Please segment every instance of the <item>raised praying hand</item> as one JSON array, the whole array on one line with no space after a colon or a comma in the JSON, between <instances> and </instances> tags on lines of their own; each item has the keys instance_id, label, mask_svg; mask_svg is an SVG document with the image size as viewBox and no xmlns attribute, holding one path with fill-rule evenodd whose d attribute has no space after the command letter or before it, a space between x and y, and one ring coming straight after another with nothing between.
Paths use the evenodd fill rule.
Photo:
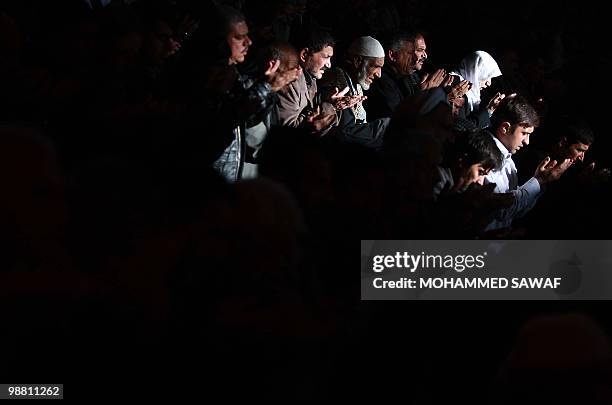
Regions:
<instances>
[{"instance_id":1,"label":"raised praying hand","mask_svg":"<svg viewBox=\"0 0 612 405\"><path fill-rule=\"evenodd\" d=\"M559 164L555 159L551 161L550 157L546 157L539 165L534 173L534 177L538 180L540 184L544 184L550 182L558 180L573 163L572 159L566 159Z\"/></svg>"},{"instance_id":2,"label":"raised praying hand","mask_svg":"<svg viewBox=\"0 0 612 405\"><path fill-rule=\"evenodd\" d=\"M453 103L455 100L460 99L469 91L470 86L470 82L466 80L464 80L451 87L450 92L449 92L447 97L449 101L449 102Z\"/></svg>"},{"instance_id":3,"label":"raised praying hand","mask_svg":"<svg viewBox=\"0 0 612 405\"><path fill-rule=\"evenodd\" d=\"M350 88L346 87L341 91L336 88L334 93L331 97L331 103L336 110L342 110L353 107L355 105L367 99L367 96L346 96Z\"/></svg>"},{"instance_id":4,"label":"raised praying hand","mask_svg":"<svg viewBox=\"0 0 612 405\"><path fill-rule=\"evenodd\" d=\"M310 112L306 118L306 120L311 127L315 132L319 132L327 128L334 123L336 118L335 114L326 114L322 113L320 107L317 107L317 109Z\"/></svg>"},{"instance_id":5,"label":"raised praying hand","mask_svg":"<svg viewBox=\"0 0 612 405\"><path fill-rule=\"evenodd\" d=\"M490 115L492 115L503 99L506 98L506 95L499 92L490 100L490 101L487 106L487 109ZM513 97L517 94L513 94L508 97Z\"/></svg>"},{"instance_id":6,"label":"raised praying hand","mask_svg":"<svg viewBox=\"0 0 612 405\"><path fill-rule=\"evenodd\" d=\"M443 69L439 69L431 75L427 74L424 75L421 81L420 86L422 90L425 90L441 86L443 82L448 83L449 79L447 78L446 73Z\"/></svg>"}]
</instances>

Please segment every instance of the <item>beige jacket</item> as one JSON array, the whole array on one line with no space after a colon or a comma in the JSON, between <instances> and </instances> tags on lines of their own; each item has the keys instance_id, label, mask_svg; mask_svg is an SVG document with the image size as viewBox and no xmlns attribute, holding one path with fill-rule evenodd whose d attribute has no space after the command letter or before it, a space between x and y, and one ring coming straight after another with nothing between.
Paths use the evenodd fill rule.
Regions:
<instances>
[{"instance_id":1,"label":"beige jacket","mask_svg":"<svg viewBox=\"0 0 612 405\"><path fill-rule=\"evenodd\" d=\"M314 111L319 105L323 114L335 114L336 118L329 127L322 130L319 135L324 135L333 127L338 125L339 119L339 115L331 104L326 102L320 103L317 100L317 89L316 80L306 77L307 73L304 73L295 81L278 92L279 100L279 118L281 126L287 126L297 128L304 127L309 112Z\"/></svg>"}]
</instances>

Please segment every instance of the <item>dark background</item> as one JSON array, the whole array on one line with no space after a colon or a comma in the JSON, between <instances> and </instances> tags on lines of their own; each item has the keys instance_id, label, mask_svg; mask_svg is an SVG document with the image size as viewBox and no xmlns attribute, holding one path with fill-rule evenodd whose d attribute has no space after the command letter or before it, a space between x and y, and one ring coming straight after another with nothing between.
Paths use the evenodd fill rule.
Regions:
<instances>
[{"instance_id":1,"label":"dark background","mask_svg":"<svg viewBox=\"0 0 612 405\"><path fill-rule=\"evenodd\" d=\"M600 323L610 337L609 302L359 302L357 239L368 239L367 234L337 245L338 295L318 306L317 318L306 321L298 316L278 319L272 331L255 328L222 331L209 320L202 326L199 319L209 316L199 310L189 311L188 327L163 324L148 304L135 303L132 296L113 289L91 292L78 281L32 274L32 284L20 290L1 285L3 311L1 376L5 382L64 382L68 398L72 389L86 395L113 395L113 389L139 396L141 390L209 397L217 391L229 398L235 395L291 403L371 400L380 403L496 403L509 397L494 386L515 343L518 331L531 318L545 314L583 313ZM425 31L429 57L425 70L456 66L464 55L477 49L488 51L499 61L504 75L515 79L506 70L510 50L516 54L516 71L530 78L531 97L542 96L555 114L582 117L594 127L597 138L592 155L604 165L610 165L608 130L611 62L607 33L609 19L594 1L569 2L517 1L478 1L446 3L424 1L309 1L305 17L333 29L340 52L355 35L377 35L387 16L405 26ZM29 124L41 129L70 159L61 162L68 173L72 164L109 145L92 138L62 150L65 139L98 133L94 123L84 121L69 94L50 91L79 69L69 62L75 24L82 18L76 1L17 0L0 2L0 9L11 16L25 36L22 71L29 73L22 83L3 78L0 90L0 122ZM253 33L269 21L268 2L247 1L244 8ZM87 271L104 264L105 256L95 252L114 249L105 238L98 242L80 245L79 255L93 258ZM599 389L607 383L591 386L576 379L587 374L574 372L547 383L556 387L575 386L580 393ZM590 238L608 239L608 207L599 207L600 227L592 227ZM176 1L179 9L198 16L199 2ZM554 56L555 42L563 44L563 54ZM551 341L572 342L567 337L550 335ZM104 225L104 217L82 227ZM180 198L173 202L175 211L183 210ZM216 269L214 260L203 263L206 269ZM494 89L512 85L512 81L494 84ZM132 196L136 201L146 197L135 190ZM551 378L544 369L541 380ZM145 381L135 389L133 381ZM82 291L71 295L72 287ZM213 294L204 288L201 295ZM142 280L145 289L150 280Z\"/></svg>"}]
</instances>

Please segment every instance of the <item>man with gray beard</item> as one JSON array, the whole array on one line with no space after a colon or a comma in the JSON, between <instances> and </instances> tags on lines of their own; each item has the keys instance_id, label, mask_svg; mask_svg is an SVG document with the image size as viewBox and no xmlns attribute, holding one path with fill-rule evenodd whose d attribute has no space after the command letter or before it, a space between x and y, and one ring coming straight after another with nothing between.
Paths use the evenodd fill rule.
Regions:
<instances>
[{"instance_id":1,"label":"man with gray beard","mask_svg":"<svg viewBox=\"0 0 612 405\"><path fill-rule=\"evenodd\" d=\"M357 96L362 99L350 108L343 109L339 124L335 131L337 136L344 142L360 144L369 148L378 149L382 148L384 134L391 118L383 118L368 122L366 113L362 101L366 99L363 92L368 90L373 81L380 78L385 59L385 52L380 42L368 35L355 40L348 49L343 67L329 70L323 76L321 88L325 87L331 92L348 87L350 96Z\"/></svg>"}]
</instances>

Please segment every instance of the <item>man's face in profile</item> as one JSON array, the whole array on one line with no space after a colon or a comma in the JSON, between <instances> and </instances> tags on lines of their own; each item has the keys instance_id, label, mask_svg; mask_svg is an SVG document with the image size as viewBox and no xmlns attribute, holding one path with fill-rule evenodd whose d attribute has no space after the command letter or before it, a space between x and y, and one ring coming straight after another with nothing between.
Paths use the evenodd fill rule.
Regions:
<instances>
[{"instance_id":1,"label":"man's face in profile","mask_svg":"<svg viewBox=\"0 0 612 405\"><path fill-rule=\"evenodd\" d=\"M523 147L529 145L530 136L533 132L535 128L533 126L529 126L521 124L517 124L519 125L511 126L508 130L500 140L509 152L513 154L515 153ZM511 124L507 123L508 127Z\"/></svg>"},{"instance_id":2,"label":"man's face in profile","mask_svg":"<svg viewBox=\"0 0 612 405\"><path fill-rule=\"evenodd\" d=\"M425 61L428 56L426 50L426 44L424 39L422 36L418 36L414 43L414 70L421 70Z\"/></svg>"},{"instance_id":3,"label":"man's face in profile","mask_svg":"<svg viewBox=\"0 0 612 405\"><path fill-rule=\"evenodd\" d=\"M313 76L317 79L321 79L325 70L331 68L331 58L334 52L333 47L329 46L325 46L321 51L312 53L306 50L304 57L304 68Z\"/></svg>"},{"instance_id":4,"label":"man's face in profile","mask_svg":"<svg viewBox=\"0 0 612 405\"><path fill-rule=\"evenodd\" d=\"M472 184L476 183L482 186L484 183L485 176L490 173L490 168L485 168L482 163L478 163L472 165L468 167L461 179L463 183L461 190L463 191Z\"/></svg>"},{"instance_id":5,"label":"man's face in profile","mask_svg":"<svg viewBox=\"0 0 612 405\"><path fill-rule=\"evenodd\" d=\"M227 42L231 49L230 64L235 64L244 62L248 49L252 43L248 35L249 31L247 24L243 21L233 24L230 31L227 36Z\"/></svg>"},{"instance_id":6,"label":"man's face in profile","mask_svg":"<svg viewBox=\"0 0 612 405\"><path fill-rule=\"evenodd\" d=\"M581 143L567 144L565 158L569 158L573 161L578 161L583 162L587 151L589 150L590 145Z\"/></svg>"}]
</instances>

